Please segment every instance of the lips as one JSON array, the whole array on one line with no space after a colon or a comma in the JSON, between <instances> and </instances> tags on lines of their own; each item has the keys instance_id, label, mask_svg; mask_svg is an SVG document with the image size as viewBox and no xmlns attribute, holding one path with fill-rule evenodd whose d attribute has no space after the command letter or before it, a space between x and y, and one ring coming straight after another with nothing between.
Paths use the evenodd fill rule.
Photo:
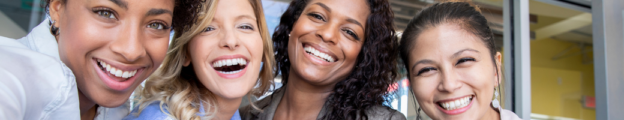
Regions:
<instances>
[{"instance_id":1,"label":"lips","mask_svg":"<svg viewBox=\"0 0 624 120\"><path fill-rule=\"evenodd\" d=\"M474 96L472 95L471 95L463 97L449 100L445 100L436 102L438 106L436 107L438 108L443 112L450 115L454 115L463 113L468 110L471 106L472 105Z\"/></svg>"},{"instance_id":2,"label":"lips","mask_svg":"<svg viewBox=\"0 0 624 120\"><path fill-rule=\"evenodd\" d=\"M303 45L305 53L312 57L314 59L319 60L323 62L332 63L337 61L338 60L336 56L335 58L335 55L329 51L322 49L321 48L321 47L309 44L305 44Z\"/></svg>"},{"instance_id":3,"label":"lips","mask_svg":"<svg viewBox=\"0 0 624 120\"><path fill-rule=\"evenodd\" d=\"M249 62L244 56L240 55L231 55L227 56L222 56L212 61L211 66L216 72L219 76L227 79L231 79L241 77L245 73L247 66Z\"/></svg>"},{"instance_id":4,"label":"lips","mask_svg":"<svg viewBox=\"0 0 624 120\"><path fill-rule=\"evenodd\" d=\"M94 65L95 67L100 69L96 69L96 73L97 73L99 77L106 86L114 90L121 91L127 90L134 82L136 78L137 73L141 74L144 68L145 67L129 67L125 66L121 67L121 66L110 63L105 60L93 58Z\"/></svg>"}]
</instances>

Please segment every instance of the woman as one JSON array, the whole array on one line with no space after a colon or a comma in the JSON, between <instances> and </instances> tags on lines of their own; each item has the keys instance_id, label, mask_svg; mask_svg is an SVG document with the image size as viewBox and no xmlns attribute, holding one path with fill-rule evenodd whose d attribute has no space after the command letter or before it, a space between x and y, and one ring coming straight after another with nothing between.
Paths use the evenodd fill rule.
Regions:
<instances>
[{"instance_id":1,"label":"woman","mask_svg":"<svg viewBox=\"0 0 624 120\"><path fill-rule=\"evenodd\" d=\"M41 115L28 115L23 119L71 119L75 116L61 113L77 114L82 119L120 119L130 113L125 104L135 88L154 71L162 62L166 53L171 26L184 26L191 23L185 20L173 19L179 16L192 17L194 6L198 1L176 0L153 0L149 2L130 0L46 0L46 6L50 17L32 30L27 36L17 40L29 49L46 55L62 62L62 70L68 70L62 75L72 80L62 81L46 81L53 78L49 78L34 82L24 84L29 94L35 96L49 96L49 98L29 98L27 105L37 105L44 104L50 106L33 106L27 108L40 109L44 111ZM79 107L69 107L67 106L79 103ZM25 113L40 114L30 110ZM43 74L48 76L42 78L54 76L51 74ZM71 110L79 108L79 112ZM48 88L40 88L44 85Z\"/></svg>"},{"instance_id":2,"label":"woman","mask_svg":"<svg viewBox=\"0 0 624 120\"><path fill-rule=\"evenodd\" d=\"M398 46L394 36L393 15L387 0L294 0L283 15L273 37L275 48L277 68L281 73L284 86L269 96L255 103L261 110L247 106L241 108L241 115L243 119L279 120L287 119L406 119L401 113L382 105L388 93L388 86L393 83L397 73L395 65L396 56L394 47Z\"/></svg>"},{"instance_id":3,"label":"woman","mask_svg":"<svg viewBox=\"0 0 624 120\"><path fill-rule=\"evenodd\" d=\"M498 86L501 78L501 54L495 50L493 34L484 16L480 13L479 9L466 2L445 2L435 4L423 10L411 20L403 34L400 49L401 57L406 66L414 95L421 109L432 119L486 119L490 120L501 119L519 119L513 112L500 108L496 99L492 100L495 95L495 90Z\"/></svg>"},{"instance_id":4,"label":"woman","mask_svg":"<svg viewBox=\"0 0 624 120\"><path fill-rule=\"evenodd\" d=\"M165 119L170 118L183 120L194 119L240 119L237 111L244 95L251 93L255 95L262 95L272 83L273 52L260 0L207 0L199 12L198 22L189 28L175 28L176 33L168 54L162 67L151 77L146 81L145 87L141 92L138 110L134 110L126 119ZM257 90L251 91L256 84L260 79Z\"/></svg>"}]
</instances>

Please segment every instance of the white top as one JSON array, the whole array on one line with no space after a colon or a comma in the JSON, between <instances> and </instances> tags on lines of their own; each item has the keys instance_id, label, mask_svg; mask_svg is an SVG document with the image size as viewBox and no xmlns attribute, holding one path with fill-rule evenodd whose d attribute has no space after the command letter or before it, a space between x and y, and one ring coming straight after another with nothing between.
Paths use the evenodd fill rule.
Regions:
<instances>
[{"instance_id":1,"label":"white top","mask_svg":"<svg viewBox=\"0 0 624 120\"><path fill-rule=\"evenodd\" d=\"M0 36L0 98L3 100L0 103L0 120L18 120L22 119L29 120L45 120L49 119L54 120L60 119L67 120L80 120L80 114L78 94L75 78L71 70L60 60L58 50L58 45L55 38L49 31L50 27L47 18L32 30L27 36L16 40ZM97 113L96 120L101 119L121 119L130 113L128 101L127 103L115 108L111 108L99 107Z\"/></svg>"}]
</instances>

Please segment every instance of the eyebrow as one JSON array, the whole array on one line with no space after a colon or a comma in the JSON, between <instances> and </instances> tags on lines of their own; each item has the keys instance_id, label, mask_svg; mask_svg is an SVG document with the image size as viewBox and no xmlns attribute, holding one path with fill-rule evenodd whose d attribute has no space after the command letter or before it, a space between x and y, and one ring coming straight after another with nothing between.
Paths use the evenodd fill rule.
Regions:
<instances>
[{"instance_id":1,"label":"eyebrow","mask_svg":"<svg viewBox=\"0 0 624 120\"><path fill-rule=\"evenodd\" d=\"M315 4L320 6L329 12L331 12L331 9L326 5L322 3L319 2L315 3Z\"/></svg>"},{"instance_id":2,"label":"eyebrow","mask_svg":"<svg viewBox=\"0 0 624 120\"><path fill-rule=\"evenodd\" d=\"M363 25L361 23L354 19L350 18L348 18L347 21L351 23L353 23L359 26L364 29Z\"/></svg>"},{"instance_id":3,"label":"eyebrow","mask_svg":"<svg viewBox=\"0 0 624 120\"><path fill-rule=\"evenodd\" d=\"M241 16L237 16L236 19L237 20L241 19L246 18L254 20L256 20L256 18L249 15L239 15Z\"/></svg>"},{"instance_id":4,"label":"eyebrow","mask_svg":"<svg viewBox=\"0 0 624 120\"><path fill-rule=\"evenodd\" d=\"M471 51L479 53L479 51L477 50L472 49L468 48L464 49L463 49L453 54L451 58L455 58L460 55L462 55L460 54L466 51Z\"/></svg>"},{"instance_id":5,"label":"eyebrow","mask_svg":"<svg viewBox=\"0 0 624 120\"><path fill-rule=\"evenodd\" d=\"M423 59L425 60L421 60L417 62L411 67L411 71L414 71L415 67L419 64L427 64L436 63L434 61L427 59Z\"/></svg>"},{"instance_id":6,"label":"eyebrow","mask_svg":"<svg viewBox=\"0 0 624 120\"><path fill-rule=\"evenodd\" d=\"M150 9L146 14L145 16L153 16L167 13L173 16L173 15L172 11L164 9Z\"/></svg>"},{"instance_id":7,"label":"eyebrow","mask_svg":"<svg viewBox=\"0 0 624 120\"><path fill-rule=\"evenodd\" d=\"M127 7L128 3L124 0L108 0L114 3L122 8L127 9Z\"/></svg>"}]
</instances>

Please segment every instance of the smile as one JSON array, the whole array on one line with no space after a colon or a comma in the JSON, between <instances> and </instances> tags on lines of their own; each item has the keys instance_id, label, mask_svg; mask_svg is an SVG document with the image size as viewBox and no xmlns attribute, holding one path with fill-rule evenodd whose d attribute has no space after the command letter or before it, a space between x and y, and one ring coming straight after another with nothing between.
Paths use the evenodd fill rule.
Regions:
<instances>
[{"instance_id":1,"label":"smile","mask_svg":"<svg viewBox=\"0 0 624 120\"><path fill-rule=\"evenodd\" d=\"M472 94L471 96L468 96L461 98L450 101L438 102L438 105L444 109L450 111L466 107L472 102L473 98Z\"/></svg>"},{"instance_id":2,"label":"smile","mask_svg":"<svg viewBox=\"0 0 624 120\"><path fill-rule=\"evenodd\" d=\"M304 49L307 54L314 56L314 58L322 60L328 62L335 62L336 60L337 59L333 57L327 54L328 53L321 52L318 50L310 46L306 46Z\"/></svg>"},{"instance_id":3,"label":"smile","mask_svg":"<svg viewBox=\"0 0 624 120\"><path fill-rule=\"evenodd\" d=\"M106 63L100 60L97 60L100 66L99 67L103 70L104 70L117 77L126 78L134 77L137 72L137 70L127 71L122 71L121 69L113 67Z\"/></svg>"},{"instance_id":4,"label":"smile","mask_svg":"<svg viewBox=\"0 0 624 120\"><path fill-rule=\"evenodd\" d=\"M241 58L232 58L230 59L223 59L213 62L213 67L217 72L225 74L235 74L240 72L245 69L247 65L247 61L245 59Z\"/></svg>"}]
</instances>

